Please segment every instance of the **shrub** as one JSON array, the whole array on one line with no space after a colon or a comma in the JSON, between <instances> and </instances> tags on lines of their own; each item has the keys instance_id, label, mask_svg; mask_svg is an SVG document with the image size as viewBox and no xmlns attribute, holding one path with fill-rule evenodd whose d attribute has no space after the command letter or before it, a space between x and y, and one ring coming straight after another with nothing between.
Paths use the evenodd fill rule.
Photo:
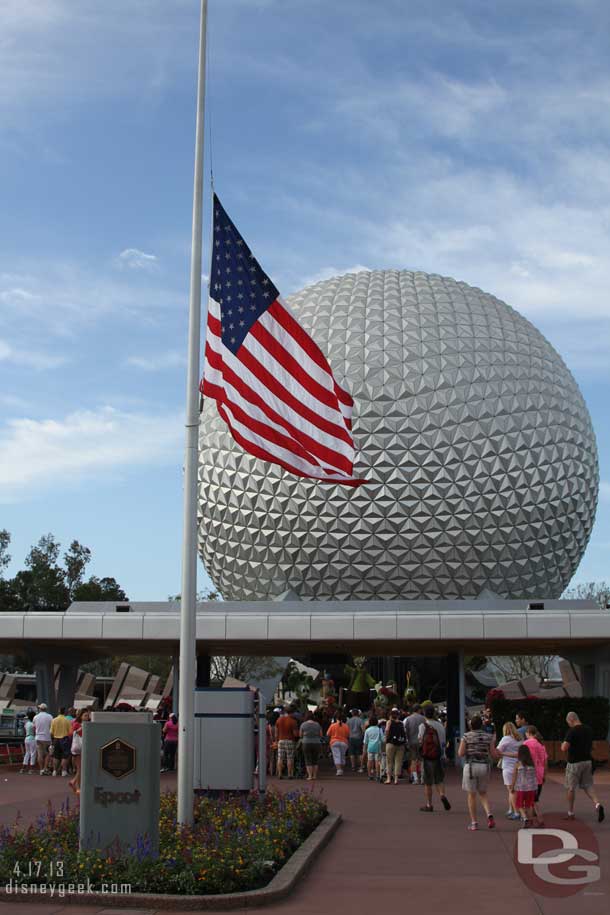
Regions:
<instances>
[{"instance_id":1,"label":"shrub","mask_svg":"<svg viewBox=\"0 0 610 915\"><path fill-rule=\"evenodd\" d=\"M546 740L563 740L567 730L566 716L569 711L576 712L584 724L588 724L593 730L593 739L598 740L605 740L608 734L610 703L606 697L589 697L577 699L566 697L554 699L546 699L538 697L528 697L518 700L510 700L494 698L491 705L496 734L501 734L505 721L514 721L516 712L520 711L524 713L528 722L536 726Z\"/></svg>"},{"instance_id":2,"label":"shrub","mask_svg":"<svg viewBox=\"0 0 610 915\"><path fill-rule=\"evenodd\" d=\"M0 881L66 884L90 881L94 890L99 890L102 883L131 884L131 892L182 894L213 894L255 889L266 885L280 867L327 814L326 804L310 792L296 791L285 794L269 791L265 795L198 797L195 802L195 821L192 828L176 825L176 793L166 793L161 797L159 857L152 857L146 837L140 837L133 848L79 851L78 809L65 804L58 813L51 808L33 825L23 828L18 824L0 828ZM41 862L39 876L18 871L28 861ZM62 862L60 874L56 862Z\"/></svg>"},{"instance_id":3,"label":"shrub","mask_svg":"<svg viewBox=\"0 0 610 915\"><path fill-rule=\"evenodd\" d=\"M496 687L489 690L486 695L485 700L485 707L491 708L494 702L496 701L505 699L505 695L502 689Z\"/></svg>"}]
</instances>

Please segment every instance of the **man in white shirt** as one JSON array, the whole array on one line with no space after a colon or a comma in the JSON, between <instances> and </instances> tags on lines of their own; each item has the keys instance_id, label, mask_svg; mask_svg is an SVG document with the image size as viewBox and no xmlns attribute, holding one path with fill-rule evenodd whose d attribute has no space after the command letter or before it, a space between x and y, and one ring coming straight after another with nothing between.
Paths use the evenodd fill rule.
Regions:
<instances>
[{"instance_id":1,"label":"man in white shirt","mask_svg":"<svg viewBox=\"0 0 610 915\"><path fill-rule=\"evenodd\" d=\"M41 776L47 774L46 764L51 740L51 731L52 715L48 713L46 703L41 703L38 707L39 710L33 721L35 732L38 762Z\"/></svg>"}]
</instances>

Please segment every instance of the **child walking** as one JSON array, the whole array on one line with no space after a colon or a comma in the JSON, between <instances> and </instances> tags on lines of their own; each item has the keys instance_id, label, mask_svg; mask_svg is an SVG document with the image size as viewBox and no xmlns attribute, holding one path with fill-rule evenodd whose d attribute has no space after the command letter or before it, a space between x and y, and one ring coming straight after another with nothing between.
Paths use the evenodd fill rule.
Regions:
<instances>
[{"instance_id":1,"label":"child walking","mask_svg":"<svg viewBox=\"0 0 610 915\"><path fill-rule=\"evenodd\" d=\"M364 749L367 759L367 769L369 780L380 780L381 750L381 741L383 732L379 725L377 717L373 715L370 719L364 735Z\"/></svg>"},{"instance_id":2,"label":"child walking","mask_svg":"<svg viewBox=\"0 0 610 915\"><path fill-rule=\"evenodd\" d=\"M530 828L534 825L536 796L538 783L534 761L529 747L522 745L518 748L517 761L511 787L512 791L515 792L515 805L522 818L522 828Z\"/></svg>"}]
</instances>

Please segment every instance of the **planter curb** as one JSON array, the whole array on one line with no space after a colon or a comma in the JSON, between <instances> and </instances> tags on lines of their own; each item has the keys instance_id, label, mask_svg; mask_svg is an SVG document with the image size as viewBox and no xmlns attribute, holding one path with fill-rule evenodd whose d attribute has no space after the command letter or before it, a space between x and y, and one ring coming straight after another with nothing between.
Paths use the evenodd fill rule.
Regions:
<instances>
[{"instance_id":1,"label":"planter curb","mask_svg":"<svg viewBox=\"0 0 610 915\"><path fill-rule=\"evenodd\" d=\"M63 895L8 893L4 887L0 889L0 902L49 903L87 905L105 907L109 912L118 908L156 910L169 910L218 911L258 907L283 899L289 894L336 832L342 820L341 814L329 811L327 815L305 841L300 845L267 886L256 890L225 894L201 895L179 895L143 893L117 894L96 892L87 894L67 893Z\"/></svg>"}]
</instances>

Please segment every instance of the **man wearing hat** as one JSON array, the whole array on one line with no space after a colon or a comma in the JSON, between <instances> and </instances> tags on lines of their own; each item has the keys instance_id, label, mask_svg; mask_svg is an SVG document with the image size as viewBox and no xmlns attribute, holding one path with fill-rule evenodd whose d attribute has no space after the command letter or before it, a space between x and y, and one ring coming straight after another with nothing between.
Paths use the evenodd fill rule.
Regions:
<instances>
[{"instance_id":1,"label":"man wearing hat","mask_svg":"<svg viewBox=\"0 0 610 915\"><path fill-rule=\"evenodd\" d=\"M47 706L44 702L38 705L38 712L34 717L33 721L35 732L38 763L41 776L47 774L46 764L51 740L51 731L52 715L48 713Z\"/></svg>"}]
</instances>

